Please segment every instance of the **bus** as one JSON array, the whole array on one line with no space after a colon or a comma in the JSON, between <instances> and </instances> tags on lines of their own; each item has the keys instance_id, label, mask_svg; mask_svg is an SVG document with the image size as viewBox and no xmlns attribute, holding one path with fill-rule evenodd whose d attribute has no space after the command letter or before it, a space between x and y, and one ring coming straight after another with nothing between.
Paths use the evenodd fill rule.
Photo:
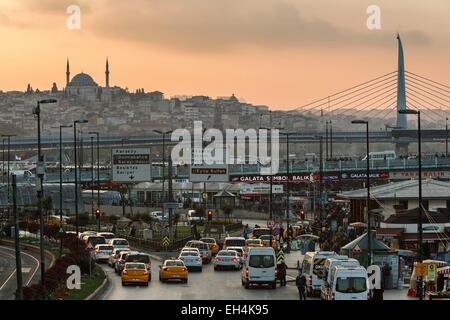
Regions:
<instances>
[{"instance_id":1,"label":"bus","mask_svg":"<svg viewBox=\"0 0 450 320\"><path fill-rule=\"evenodd\" d=\"M384 151L380 152L370 152L369 155L369 160L379 161L380 160L394 160L396 159L396 155L395 151ZM367 155L361 160L367 160Z\"/></svg>"}]
</instances>

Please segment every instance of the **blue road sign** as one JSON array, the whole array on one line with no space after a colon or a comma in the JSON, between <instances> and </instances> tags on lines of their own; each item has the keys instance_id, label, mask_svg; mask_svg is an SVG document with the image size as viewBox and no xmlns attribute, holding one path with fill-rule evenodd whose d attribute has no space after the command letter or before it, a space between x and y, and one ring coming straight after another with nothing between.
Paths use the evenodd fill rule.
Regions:
<instances>
[{"instance_id":1,"label":"blue road sign","mask_svg":"<svg viewBox=\"0 0 450 320\"><path fill-rule=\"evenodd\" d=\"M164 203L164 208L167 209L176 209L183 208L183 204L181 203Z\"/></svg>"}]
</instances>

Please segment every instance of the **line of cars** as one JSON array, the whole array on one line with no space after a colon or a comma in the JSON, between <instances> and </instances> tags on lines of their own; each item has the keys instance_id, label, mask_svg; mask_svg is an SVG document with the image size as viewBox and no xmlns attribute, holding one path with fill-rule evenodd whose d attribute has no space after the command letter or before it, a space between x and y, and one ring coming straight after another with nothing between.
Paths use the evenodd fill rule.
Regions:
<instances>
[{"instance_id":1,"label":"line of cars","mask_svg":"<svg viewBox=\"0 0 450 320\"><path fill-rule=\"evenodd\" d=\"M332 251L316 251L314 252L306 252L301 269L306 278L306 289L309 296L320 295L321 300L368 300L370 296L368 275L367 271L364 267L360 265L359 261L344 255L340 255Z\"/></svg>"},{"instance_id":2,"label":"line of cars","mask_svg":"<svg viewBox=\"0 0 450 320\"><path fill-rule=\"evenodd\" d=\"M126 239L116 237L113 233L105 232L86 231L79 234L79 238L83 240L91 251L91 257L98 263L107 262L121 278L122 285L133 284L142 284L147 286L151 280L151 261L149 255L138 251L132 251L130 247L129 243Z\"/></svg>"},{"instance_id":3,"label":"line of cars","mask_svg":"<svg viewBox=\"0 0 450 320\"><path fill-rule=\"evenodd\" d=\"M228 237L224 240L222 250L214 238L202 238L199 240L192 240L187 242L184 248L182 248L177 258L167 260L161 265L160 280L165 281L177 279L187 283L189 271L197 271L201 272L205 264L213 263L215 271L227 269L238 270L242 270L241 277L243 286L248 289L252 285L268 285L273 288L276 288L276 259L275 250L270 246L265 246L263 240L259 239L246 239L242 237Z\"/></svg>"}]
</instances>

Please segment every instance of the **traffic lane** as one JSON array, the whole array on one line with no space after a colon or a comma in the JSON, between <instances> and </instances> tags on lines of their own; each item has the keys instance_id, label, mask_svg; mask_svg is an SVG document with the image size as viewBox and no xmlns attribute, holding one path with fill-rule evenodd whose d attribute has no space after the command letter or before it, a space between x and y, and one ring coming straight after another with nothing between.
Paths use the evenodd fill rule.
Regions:
<instances>
[{"instance_id":1,"label":"traffic lane","mask_svg":"<svg viewBox=\"0 0 450 320\"><path fill-rule=\"evenodd\" d=\"M151 281L148 287L140 286L121 286L121 277L114 273L113 269L107 265L102 265L103 270L105 270L110 278L111 282L110 288L101 298L107 300L214 300L298 300L298 291L294 283L290 283L285 287L278 287L275 290L268 287L253 287L249 289L245 289L241 284L241 271L214 271L213 264L203 265L203 272L189 272L187 285L176 281L163 283L159 281L159 261L152 259Z\"/></svg>"},{"instance_id":2,"label":"traffic lane","mask_svg":"<svg viewBox=\"0 0 450 320\"><path fill-rule=\"evenodd\" d=\"M13 299L12 293L15 291L15 285L13 289L11 288L14 286L10 285L14 282L10 278L14 277L15 271L15 263L14 256L8 252L6 252L0 248L0 300L8 300Z\"/></svg>"},{"instance_id":3,"label":"traffic lane","mask_svg":"<svg viewBox=\"0 0 450 320\"><path fill-rule=\"evenodd\" d=\"M7 265L7 269L5 269L5 275L3 275L3 270L0 274L0 300L12 300L16 297L14 295L17 285L15 253L15 249L4 246L0 246L0 259L4 261L3 265ZM40 276L39 270L40 270L38 258L39 254L31 252L25 252L21 251L22 275L22 280L24 286L39 282Z\"/></svg>"}]
</instances>

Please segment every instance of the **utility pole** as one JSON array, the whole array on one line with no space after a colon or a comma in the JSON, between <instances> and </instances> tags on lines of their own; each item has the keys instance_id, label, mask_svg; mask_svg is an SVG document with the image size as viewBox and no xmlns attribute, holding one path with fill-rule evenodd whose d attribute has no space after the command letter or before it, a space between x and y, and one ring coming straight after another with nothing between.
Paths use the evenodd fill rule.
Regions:
<instances>
[{"instance_id":1,"label":"utility pole","mask_svg":"<svg viewBox=\"0 0 450 320\"><path fill-rule=\"evenodd\" d=\"M16 277L17 281L16 300L23 300L23 292L22 269L21 260L20 241L20 237L19 232L20 234L19 220L17 208L17 189L16 176L14 173L12 176L13 206L13 210L15 230L15 247L16 269Z\"/></svg>"},{"instance_id":2,"label":"utility pole","mask_svg":"<svg viewBox=\"0 0 450 320\"><path fill-rule=\"evenodd\" d=\"M332 160L333 156L333 136L332 125L332 121L330 120L329 122L330 126L329 130L330 140L330 157Z\"/></svg>"},{"instance_id":3,"label":"utility pole","mask_svg":"<svg viewBox=\"0 0 450 320\"><path fill-rule=\"evenodd\" d=\"M94 137L92 136L90 137L91 143L91 214L93 219L95 214L94 201L94 140L93 142Z\"/></svg>"},{"instance_id":4,"label":"utility pole","mask_svg":"<svg viewBox=\"0 0 450 320\"><path fill-rule=\"evenodd\" d=\"M7 134L8 135L3 135L1 136L7 138L7 213L8 219L10 222L11 217L10 210L11 201L10 200L10 138L15 136L17 135Z\"/></svg>"},{"instance_id":5,"label":"utility pole","mask_svg":"<svg viewBox=\"0 0 450 320\"><path fill-rule=\"evenodd\" d=\"M329 145L328 142L329 134L328 136L329 132L328 125L328 119L326 122L326 139L325 137L326 143L325 142L326 146L326 159L329 159L328 146Z\"/></svg>"}]
</instances>

